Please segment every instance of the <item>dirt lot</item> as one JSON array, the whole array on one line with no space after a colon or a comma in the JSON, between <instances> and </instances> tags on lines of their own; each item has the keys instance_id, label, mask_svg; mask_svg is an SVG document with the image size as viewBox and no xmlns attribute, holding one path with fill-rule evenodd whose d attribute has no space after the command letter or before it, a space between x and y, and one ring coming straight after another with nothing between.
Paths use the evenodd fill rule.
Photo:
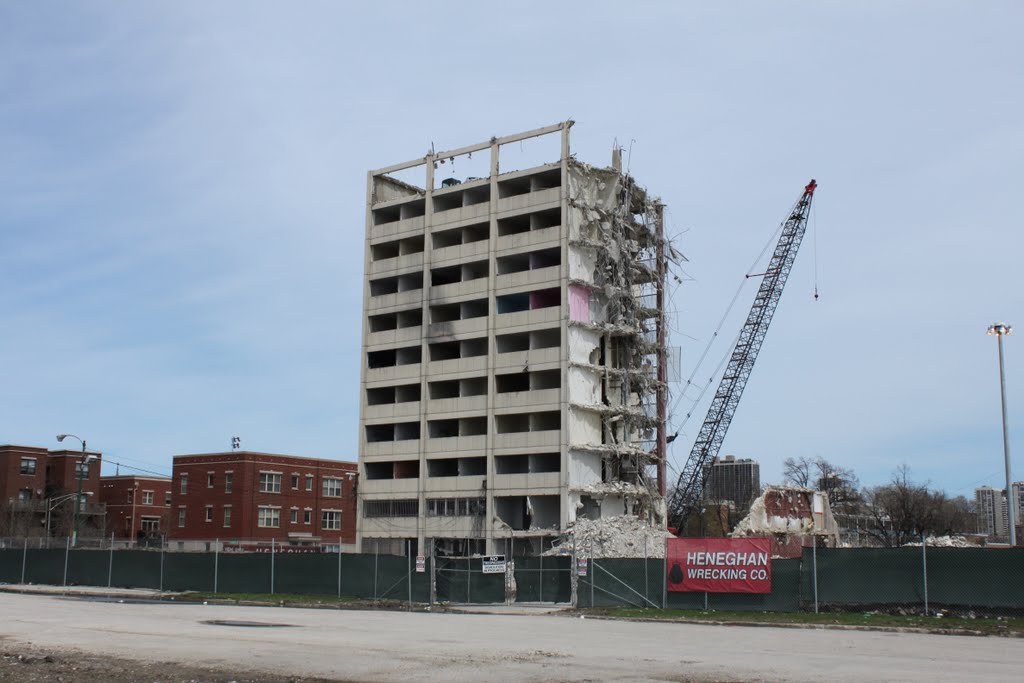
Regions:
<instances>
[{"instance_id":1,"label":"dirt lot","mask_svg":"<svg viewBox=\"0 0 1024 683\"><path fill-rule=\"evenodd\" d=\"M336 683L320 678L286 677L239 672L230 672L166 662L149 662L94 655L78 652L47 650L30 646L18 646L0 641L0 683L11 683Z\"/></svg>"},{"instance_id":2,"label":"dirt lot","mask_svg":"<svg viewBox=\"0 0 1024 683\"><path fill-rule=\"evenodd\" d=\"M594 619L581 615L447 614L166 603L139 603L0 593L0 651L11 657L0 661L0 682L45 681L133 683L319 681L436 681L478 683L482 679L501 681L851 681L1019 681L1024 639L1010 638L646 622Z\"/></svg>"}]
</instances>

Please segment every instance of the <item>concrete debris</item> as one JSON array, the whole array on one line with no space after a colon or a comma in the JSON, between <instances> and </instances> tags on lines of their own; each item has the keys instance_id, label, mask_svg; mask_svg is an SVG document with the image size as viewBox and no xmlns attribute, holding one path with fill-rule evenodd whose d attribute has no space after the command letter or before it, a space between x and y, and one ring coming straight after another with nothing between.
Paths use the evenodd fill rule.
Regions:
<instances>
[{"instance_id":1,"label":"concrete debris","mask_svg":"<svg viewBox=\"0 0 1024 683\"><path fill-rule=\"evenodd\" d=\"M738 523L731 537L762 536L769 534L802 535L808 534L830 536L837 536L838 527L832 515L826 494L812 489L797 487L769 487L753 503L747 516Z\"/></svg>"},{"instance_id":2,"label":"concrete debris","mask_svg":"<svg viewBox=\"0 0 1024 683\"><path fill-rule=\"evenodd\" d=\"M558 541L552 549L543 554L550 556L568 556L573 554L574 543L577 557L602 558L664 558L665 540L673 536L668 531L648 525L637 517L626 515L596 519L579 519L568 527L566 534Z\"/></svg>"},{"instance_id":3,"label":"concrete debris","mask_svg":"<svg viewBox=\"0 0 1024 683\"><path fill-rule=\"evenodd\" d=\"M932 547L963 548L971 548L978 547L978 543L973 543L963 536L955 536L946 535L942 536L930 536L926 538L927 546ZM921 542L906 543L904 547L921 547Z\"/></svg>"},{"instance_id":4,"label":"concrete debris","mask_svg":"<svg viewBox=\"0 0 1024 683\"><path fill-rule=\"evenodd\" d=\"M619 480L600 483L595 483L580 487L572 487L571 491L575 493L579 493L596 497L607 495L624 495L647 496L655 494L644 485Z\"/></svg>"}]
</instances>

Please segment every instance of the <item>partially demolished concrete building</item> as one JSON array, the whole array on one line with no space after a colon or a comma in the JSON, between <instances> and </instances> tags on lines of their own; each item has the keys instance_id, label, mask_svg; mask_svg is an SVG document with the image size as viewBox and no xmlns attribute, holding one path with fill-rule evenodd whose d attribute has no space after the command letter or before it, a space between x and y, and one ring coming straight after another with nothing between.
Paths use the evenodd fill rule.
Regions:
<instances>
[{"instance_id":1,"label":"partially demolished concrete building","mask_svg":"<svg viewBox=\"0 0 1024 683\"><path fill-rule=\"evenodd\" d=\"M660 203L623 171L617 149L610 168L594 168L572 158L569 145L570 121L426 157L369 172L367 194L358 535L361 551L403 552L409 546L419 554L533 554L545 551L578 520L631 515L663 527L664 460L665 332L660 314L665 262ZM514 170L503 160L503 151L546 136L556 142L552 162ZM486 177L445 177L474 155L488 160Z\"/></svg>"}]
</instances>

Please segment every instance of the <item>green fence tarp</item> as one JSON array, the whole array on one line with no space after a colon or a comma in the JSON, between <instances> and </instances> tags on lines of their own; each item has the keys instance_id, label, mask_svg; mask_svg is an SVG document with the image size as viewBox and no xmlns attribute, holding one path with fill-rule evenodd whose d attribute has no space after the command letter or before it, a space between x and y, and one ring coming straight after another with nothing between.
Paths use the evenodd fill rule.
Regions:
<instances>
[{"instance_id":1,"label":"green fence tarp","mask_svg":"<svg viewBox=\"0 0 1024 683\"><path fill-rule=\"evenodd\" d=\"M419 573L408 557L361 554L215 553L162 552L155 550L100 550L9 547L0 550L0 582L15 583L23 580L36 584L63 585L66 565L67 585L139 587L177 591L213 592L216 569L218 592L332 595L340 595L406 601L411 587L414 602L430 600L430 567ZM794 611L813 609L816 561L818 601L822 608L854 609L889 606L924 607L924 571L921 547L893 549L806 549L802 559L772 561L772 590L770 594L708 594L707 607L714 610ZM1024 568L1024 548L927 548L928 599L931 608L1024 610L1024 582L1016 580ZM661 559L591 559L586 575L577 577L577 605L659 607L665 599L669 608L704 609L704 593L663 593L665 566ZM438 601L457 603L500 603L505 601L505 574L483 574L481 558L437 558L436 587ZM570 602L574 568L570 557L517 557L514 561L517 602Z\"/></svg>"},{"instance_id":2,"label":"green fence tarp","mask_svg":"<svg viewBox=\"0 0 1024 683\"><path fill-rule=\"evenodd\" d=\"M661 607L663 594L662 585L664 574L664 561L659 559L609 559L591 558L588 564L586 576L579 577L577 591L578 605L599 607L622 606L647 607Z\"/></svg>"},{"instance_id":3,"label":"green fence tarp","mask_svg":"<svg viewBox=\"0 0 1024 683\"><path fill-rule=\"evenodd\" d=\"M572 557L516 557L514 561L514 573L516 588L516 602L542 602L567 603L571 601L571 581Z\"/></svg>"},{"instance_id":4,"label":"green fence tarp","mask_svg":"<svg viewBox=\"0 0 1024 683\"><path fill-rule=\"evenodd\" d=\"M23 549L4 549L0 551L0 583L20 583L22 568L25 557Z\"/></svg>"},{"instance_id":5,"label":"green fence tarp","mask_svg":"<svg viewBox=\"0 0 1024 683\"><path fill-rule=\"evenodd\" d=\"M505 574L483 574L483 562L481 558L436 558L437 563L436 580L437 599L442 602L479 604L486 603L500 603L505 601Z\"/></svg>"},{"instance_id":6,"label":"green fence tarp","mask_svg":"<svg viewBox=\"0 0 1024 683\"><path fill-rule=\"evenodd\" d=\"M928 595L930 606L1024 609L1024 585L1014 578L1024 573L1024 548L927 548L925 554L919 546L887 549L854 548L846 549L816 549L818 602L820 606L834 606L842 608L902 605L923 607L925 588L925 559L927 563ZM803 556L804 568L802 580L805 607L813 598L813 571L814 553L806 548Z\"/></svg>"},{"instance_id":7,"label":"green fence tarp","mask_svg":"<svg viewBox=\"0 0 1024 683\"><path fill-rule=\"evenodd\" d=\"M923 604L924 588L920 548L837 549L821 548L815 550L804 548L803 594L807 602L814 601L814 562L817 568L817 601L822 605Z\"/></svg>"},{"instance_id":8,"label":"green fence tarp","mask_svg":"<svg viewBox=\"0 0 1024 683\"><path fill-rule=\"evenodd\" d=\"M164 590L173 591L186 591L213 592L214 586L215 553L190 553L174 552L164 554Z\"/></svg>"},{"instance_id":9,"label":"green fence tarp","mask_svg":"<svg viewBox=\"0 0 1024 683\"><path fill-rule=\"evenodd\" d=\"M930 604L984 608L999 608L1024 609L1024 548L963 549L959 548L927 548L928 595Z\"/></svg>"},{"instance_id":10,"label":"green fence tarp","mask_svg":"<svg viewBox=\"0 0 1024 683\"><path fill-rule=\"evenodd\" d=\"M161 568L163 552L155 551L125 550L115 552L112 575L112 585L116 587L129 588L145 588L159 590L161 586Z\"/></svg>"},{"instance_id":11,"label":"green fence tarp","mask_svg":"<svg viewBox=\"0 0 1024 683\"><path fill-rule=\"evenodd\" d=\"M65 559L65 549L34 549L30 548L27 552L25 579L26 583L57 585L63 585Z\"/></svg>"},{"instance_id":12,"label":"green fence tarp","mask_svg":"<svg viewBox=\"0 0 1024 683\"><path fill-rule=\"evenodd\" d=\"M338 583L339 553L330 554L277 554L275 565L275 593L294 594L336 596L338 592Z\"/></svg>"},{"instance_id":13,"label":"green fence tarp","mask_svg":"<svg viewBox=\"0 0 1024 683\"><path fill-rule=\"evenodd\" d=\"M233 593L266 594L275 592L271 582L272 564L276 565L278 558L274 553L243 553L227 552L218 554L217 581L217 593Z\"/></svg>"}]
</instances>

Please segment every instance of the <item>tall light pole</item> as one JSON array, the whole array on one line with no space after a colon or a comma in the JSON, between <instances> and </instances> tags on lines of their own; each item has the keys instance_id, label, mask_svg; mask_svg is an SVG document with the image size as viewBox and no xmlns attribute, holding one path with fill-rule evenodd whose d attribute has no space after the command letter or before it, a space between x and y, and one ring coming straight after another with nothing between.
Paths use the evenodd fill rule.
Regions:
<instances>
[{"instance_id":1,"label":"tall light pole","mask_svg":"<svg viewBox=\"0 0 1024 683\"><path fill-rule=\"evenodd\" d=\"M88 475L88 469L89 465L96 457L90 456L86 453L87 448L86 441L72 434L61 434L56 436L57 442L61 442L66 438L73 438L79 441L82 446L82 455L75 468L75 475L77 480L77 497L75 501L74 512L74 522L71 545L77 545L77 538L79 530L79 521L82 496L82 482L84 477Z\"/></svg>"},{"instance_id":2,"label":"tall light pole","mask_svg":"<svg viewBox=\"0 0 1024 683\"><path fill-rule=\"evenodd\" d=\"M75 493L71 493L51 499L46 499L47 508L46 509L45 525L47 540L50 536L50 526L51 512L60 505L72 498L73 498L79 495ZM85 495L89 496L93 495L92 492L86 492Z\"/></svg>"},{"instance_id":3,"label":"tall light pole","mask_svg":"<svg viewBox=\"0 0 1024 683\"><path fill-rule=\"evenodd\" d=\"M988 327L987 334L996 336L998 348L1000 380L1004 458L1006 483L1007 519L1009 530L1009 540L1011 547L1016 547L1016 536L1012 479L1008 432L1004 365L1002 339L1012 333L1012 327L1004 323L997 323Z\"/></svg>"}]
</instances>

